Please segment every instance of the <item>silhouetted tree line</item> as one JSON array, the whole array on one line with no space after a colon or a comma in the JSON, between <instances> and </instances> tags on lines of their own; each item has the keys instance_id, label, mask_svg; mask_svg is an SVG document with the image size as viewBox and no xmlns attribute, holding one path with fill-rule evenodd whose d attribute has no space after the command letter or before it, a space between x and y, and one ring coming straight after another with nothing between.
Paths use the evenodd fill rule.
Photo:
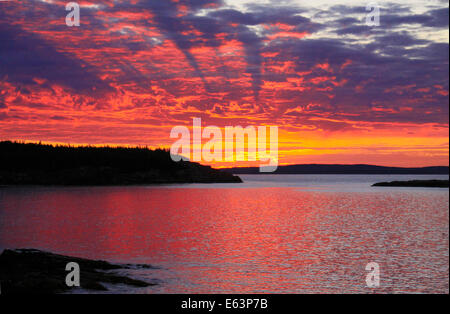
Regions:
<instances>
[{"instance_id":1,"label":"silhouetted tree line","mask_svg":"<svg viewBox=\"0 0 450 314\"><path fill-rule=\"evenodd\" d=\"M182 182L240 182L239 178L199 164L185 161L175 162L171 159L168 149L158 149L152 150L145 147L112 147L108 146L100 147L87 146L53 145L5 141L0 143L0 184L103 184L136 184Z\"/></svg>"},{"instance_id":2,"label":"silhouetted tree line","mask_svg":"<svg viewBox=\"0 0 450 314\"><path fill-rule=\"evenodd\" d=\"M39 169L48 171L90 166L93 167L112 167L126 171L140 171L152 169L174 169L182 167L182 165L171 160L169 151L164 149L151 150L147 148L133 147L114 147L106 146L102 147L84 146L57 145L57 146L42 144L5 141L0 143L0 165L1 169L11 169L22 170Z\"/></svg>"}]
</instances>

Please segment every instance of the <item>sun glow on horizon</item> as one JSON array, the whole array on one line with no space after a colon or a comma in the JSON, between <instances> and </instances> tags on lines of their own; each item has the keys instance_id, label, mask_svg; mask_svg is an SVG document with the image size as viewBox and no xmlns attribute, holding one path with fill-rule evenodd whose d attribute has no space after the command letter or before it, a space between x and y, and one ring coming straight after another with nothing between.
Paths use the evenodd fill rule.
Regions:
<instances>
[{"instance_id":1,"label":"sun glow on horizon","mask_svg":"<svg viewBox=\"0 0 450 314\"><path fill-rule=\"evenodd\" d=\"M89 1L81 1L81 27L66 27L64 19L66 1L20 1L0 1L0 55L4 61L0 69L0 139L75 145L147 146L153 148L171 148L170 130L175 126L190 126L192 119L199 116L206 124L223 129L228 126L277 126L279 131L278 164L318 163L363 164L410 167L449 165L448 3L440 1L378 1L382 8L379 27L370 27L365 24L365 0L307 2L302 1L210 0L124 1L120 3L108 0L97 6ZM202 162L217 167L249 166L251 162Z\"/></svg>"}]
</instances>

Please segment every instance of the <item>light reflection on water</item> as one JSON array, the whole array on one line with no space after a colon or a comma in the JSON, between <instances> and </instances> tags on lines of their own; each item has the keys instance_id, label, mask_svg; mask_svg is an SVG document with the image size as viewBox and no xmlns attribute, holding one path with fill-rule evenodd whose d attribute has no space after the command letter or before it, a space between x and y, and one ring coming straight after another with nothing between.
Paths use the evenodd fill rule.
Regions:
<instances>
[{"instance_id":1,"label":"light reflection on water","mask_svg":"<svg viewBox=\"0 0 450 314\"><path fill-rule=\"evenodd\" d=\"M369 184L390 179L386 176L243 176L245 184L187 185L148 187L0 188L0 247L32 247L75 256L127 263L147 263L162 267L157 270L134 270L131 275L150 280L157 278L162 281L160 285L143 290L128 290L128 292L169 293L311 293L364 292L448 292L449 260L449 194L447 189L397 188L371 188ZM365 287L365 265L370 262L378 262L381 269L381 287L375 290ZM412 176L395 176L391 179L407 179Z\"/></svg>"}]
</instances>

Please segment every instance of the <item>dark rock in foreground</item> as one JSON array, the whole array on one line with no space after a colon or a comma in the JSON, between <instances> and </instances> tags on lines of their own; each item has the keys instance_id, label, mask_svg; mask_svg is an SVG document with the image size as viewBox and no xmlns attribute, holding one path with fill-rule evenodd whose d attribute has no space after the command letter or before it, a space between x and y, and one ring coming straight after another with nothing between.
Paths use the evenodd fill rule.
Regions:
<instances>
[{"instance_id":1,"label":"dark rock in foreground","mask_svg":"<svg viewBox=\"0 0 450 314\"><path fill-rule=\"evenodd\" d=\"M444 188L448 188L449 186L449 180L413 180L409 181L402 181L382 182L376 183L371 186L392 187L429 187Z\"/></svg>"},{"instance_id":2,"label":"dark rock in foreground","mask_svg":"<svg viewBox=\"0 0 450 314\"><path fill-rule=\"evenodd\" d=\"M20 249L16 250L4 250L0 257L0 281L2 294L19 293L41 294L42 293L60 293L67 292L74 288L66 286L65 279L69 271L64 270L68 262L76 262L80 267L80 282L81 288L100 291L107 291L107 288L102 285L102 283L117 284L123 284L136 287L146 287L154 284L115 274L113 270L126 269L137 267L142 267L149 268L149 265L117 265L102 261L98 261L55 254L32 249Z\"/></svg>"},{"instance_id":3,"label":"dark rock in foreground","mask_svg":"<svg viewBox=\"0 0 450 314\"><path fill-rule=\"evenodd\" d=\"M6 141L0 143L0 185L134 185L180 183L238 183L243 182L238 176L196 163L187 161L174 162L171 158L169 151L161 149L152 150L139 147L92 147L88 146L80 147L43 145L39 144L28 144Z\"/></svg>"}]
</instances>

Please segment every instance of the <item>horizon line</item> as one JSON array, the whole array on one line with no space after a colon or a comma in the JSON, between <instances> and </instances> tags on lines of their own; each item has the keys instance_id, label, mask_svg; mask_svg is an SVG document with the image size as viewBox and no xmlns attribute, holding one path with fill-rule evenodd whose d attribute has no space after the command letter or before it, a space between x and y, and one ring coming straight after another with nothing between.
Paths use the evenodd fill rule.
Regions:
<instances>
[{"instance_id":1,"label":"horizon line","mask_svg":"<svg viewBox=\"0 0 450 314\"><path fill-rule=\"evenodd\" d=\"M121 144L103 143L99 144L79 143L57 142L37 140L9 139L0 139L0 142L9 142L23 144L48 145L55 147L59 146L72 147L91 147L100 148L104 147L115 148L135 148L155 150L160 149L165 150L171 147L159 146L155 146L144 144ZM309 163L300 163L278 164L278 168L280 167L304 165L313 165L328 166L332 165L339 166L369 166L394 168L413 169L440 167L450 167L450 165L413 166L406 166L384 165L377 164L357 163L316 163L313 162ZM188 160L190 162L196 163L218 169L235 169L258 168L260 166L224 166L214 165L209 163L199 162ZM231 162L232 163L236 163L236 161Z\"/></svg>"}]
</instances>

